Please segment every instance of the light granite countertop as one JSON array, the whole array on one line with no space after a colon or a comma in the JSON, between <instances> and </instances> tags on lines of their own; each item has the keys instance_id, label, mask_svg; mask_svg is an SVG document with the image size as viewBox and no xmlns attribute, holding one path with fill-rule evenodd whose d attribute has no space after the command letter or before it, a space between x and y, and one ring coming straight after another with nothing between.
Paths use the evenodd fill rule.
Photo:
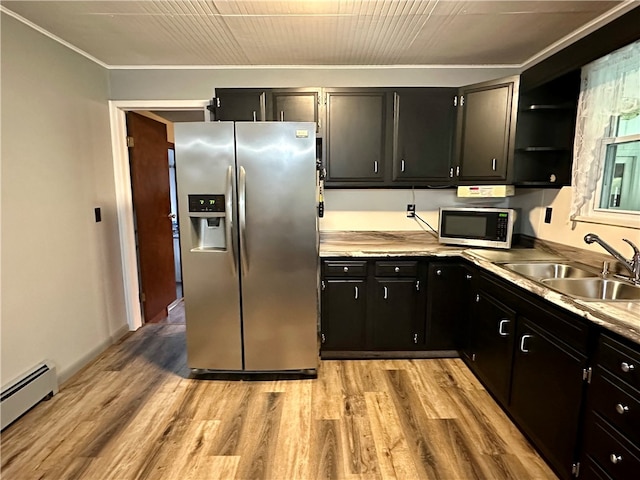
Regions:
<instances>
[{"instance_id":1,"label":"light granite countertop","mask_svg":"<svg viewBox=\"0 0 640 480\"><path fill-rule=\"evenodd\" d=\"M582 300L555 291L540 283L504 268L500 263L547 260L575 262L579 260L567 257L549 247L539 246L532 248L513 248L509 250L474 249L441 245L433 234L425 231L396 232L368 231L331 231L320 233L320 257L397 257L401 256L428 257L461 257L484 269L529 291L540 296L550 302L635 342L640 344L640 301L620 302L602 302Z\"/></svg>"}]
</instances>

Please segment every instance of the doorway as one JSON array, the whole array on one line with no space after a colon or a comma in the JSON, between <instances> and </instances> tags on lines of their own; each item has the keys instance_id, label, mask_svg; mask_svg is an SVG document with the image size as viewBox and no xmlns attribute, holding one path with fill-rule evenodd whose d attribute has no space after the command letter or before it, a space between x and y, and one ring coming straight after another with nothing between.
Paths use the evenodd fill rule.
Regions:
<instances>
[{"instance_id":1,"label":"doorway","mask_svg":"<svg viewBox=\"0 0 640 480\"><path fill-rule=\"evenodd\" d=\"M126 144L127 129L126 124L126 113L132 111L146 111L163 118L172 131L173 122L184 121L209 121L207 106L210 100L196 100L192 101L109 101L112 138L112 150L114 165L116 200L122 260L125 301L127 320L130 330L135 330L143 325L142 307L139 295L140 289L139 268L136 250L136 237L134 207L132 195L131 173L129 163L129 153ZM178 258L174 257L173 261L179 264L179 249ZM170 168L169 162L166 169Z\"/></svg>"}]
</instances>

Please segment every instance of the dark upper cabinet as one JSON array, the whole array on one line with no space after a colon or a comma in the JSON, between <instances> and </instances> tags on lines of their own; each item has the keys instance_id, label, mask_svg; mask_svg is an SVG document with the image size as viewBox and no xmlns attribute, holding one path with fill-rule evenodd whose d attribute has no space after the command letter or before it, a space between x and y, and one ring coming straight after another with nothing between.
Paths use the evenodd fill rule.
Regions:
<instances>
[{"instance_id":1,"label":"dark upper cabinet","mask_svg":"<svg viewBox=\"0 0 640 480\"><path fill-rule=\"evenodd\" d=\"M220 88L216 90L216 96L214 100L214 120L223 121L263 121L267 119L267 101L268 89L232 88Z\"/></svg>"},{"instance_id":2,"label":"dark upper cabinet","mask_svg":"<svg viewBox=\"0 0 640 480\"><path fill-rule=\"evenodd\" d=\"M394 183L407 183L413 185L449 183L452 172L452 153L455 124L455 111L454 101L457 91L451 88L407 88L393 90L393 148L392 179Z\"/></svg>"},{"instance_id":3,"label":"dark upper cabinet","mask_svg":"<svg viewBox=\"0 0 640 480\"><path fill-rule=\"evenodd\" d=\"M383 89L326 89L326 129L325 138L326 160L326 186L370 185L383 183L385 178L385 161L387 157L389 125L387 114L387 92Z\"/></svg>"},{"instance_id":4,"label":"dark upper cabinet","mask_svg":"<svg viewBox=\"0 0 640 480\"><path fill-rule=\"evenodd\" d=\"M516 76L466 87L459 89L459 108L457 122L456 154L457 162L455 175L459 183L503 183L508 180L509 166L513 160L517 110L519 77Z\"/></svg>"},{"instance_id":5,"label":"dark upper cabinet","mask_svg":"<svg viewBox=\"0 0 640 480\"><path fill-rule=\"evenodd\" d=\"M271 100L271 120L278 121L312 122L316 124L316 132L320 134L322 123L320 120L320 104L319 106L320 93L320 89L273 89L270 96Z\"/></svg>"}]
</instances>

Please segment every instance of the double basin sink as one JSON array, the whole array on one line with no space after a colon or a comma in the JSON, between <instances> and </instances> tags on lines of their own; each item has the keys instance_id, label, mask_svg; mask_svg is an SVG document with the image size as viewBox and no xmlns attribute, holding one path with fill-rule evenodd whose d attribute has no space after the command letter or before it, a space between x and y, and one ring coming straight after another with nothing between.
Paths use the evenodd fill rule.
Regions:
<instances>
[{"instance_id":1,"label":"double basin sink","mask_svg":"<svg viewBox=\"0 0 640 480\"><path fill-rule=\"evenodd\" d=\"M586 300L599 301L629 301L640 300L640 287L621 280L602 277L588 268L568 263L522 262L524 263L508 263L501 265L510 270L537 281L552 289L571 296Z\"/></svg>"}]
</instances>

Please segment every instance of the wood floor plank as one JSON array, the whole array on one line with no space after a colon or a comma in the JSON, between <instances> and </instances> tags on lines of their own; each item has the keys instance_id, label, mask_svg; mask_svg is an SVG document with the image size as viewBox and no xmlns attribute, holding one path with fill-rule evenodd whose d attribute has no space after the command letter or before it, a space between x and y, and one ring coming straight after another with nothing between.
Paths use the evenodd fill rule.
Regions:
<instances>
[{"instance_id":1,"label":"wood floor plank","mask_svg":"<svg viewBox=\"0 0 640 480\"><path fill-rule=\"evenodd\" d=\"M391 479L395 478L399 480L421 478L417 470L395 409L386 392L378 393L368 391L365 395L365 399L370 416L373 436L378 456L378 461L382 478Z\"/></svg>"},{"instance_id":2,"label":"wood floor plank","mask_svg":"<svg viewBox=\"0 0 640 480\"><path fill-rule=\"evenodd\" d=\"M186 365L184 325L148 325L124 339L66 383L52 400L41 403L1 433L1 478L24 480L199 480L240 479L299 480L315 479L490 480L556 480L555 476L460 359L321 361L317 379L289 379L246 381L241 379L205 380L192 378Z\"/></svg>"},{"instance_id":3,"label":"wood floor plank","mask_svg":"<svg viewBox=\"0 0 640 480\"><path fill-rule=\"evenodd\" d=\"M307 479L313 477L310 468L312 424L313 424L312 399L314 381L303 380L288 383L283 399L283 410L275 448L277 458L272 467L270 473L272 479ZM292 458L296 458L295 462L285 461Z\"/></svg>"}]
</instances>

